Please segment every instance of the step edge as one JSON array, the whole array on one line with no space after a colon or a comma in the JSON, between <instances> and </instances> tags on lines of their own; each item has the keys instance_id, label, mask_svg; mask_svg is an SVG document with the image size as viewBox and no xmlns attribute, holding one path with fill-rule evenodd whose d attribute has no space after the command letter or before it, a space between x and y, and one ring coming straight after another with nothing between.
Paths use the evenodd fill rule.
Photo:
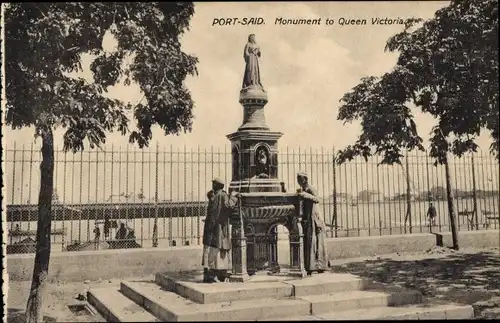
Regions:
<instances>
[{"instance_id":1,"label":"step edge","mask_svg":"<svg viewBox=\"0 0 500 323\"><path fill-rule=\"evenodd\" d=\"M405 316L411 314L419 314L429 312L429 310L432 312L437 312L441 311L445 312L447 318L447 311L464 310L468 310L472 315L472 319L474 316L474 308L470 305L441 304L439 305L435 305L428 307L394 307L384 306L372 307L369 309L377 309L390 310L391 308L400 309L406 309L406 311L402 312L395 313L388 315L368 317L362 318L364 320L383 320L387 318L396 318L401 316ZM331 312L327 312L319 314L312 314L312 316L315 316L322 320L331 320L331 318L326 318L323 316L343 314L343 318L350 314L356 314L366 309L354 309L352 310L348 310Z\"/></svg>"},{"instance_id":2,"label":"step edge","mask_svg":"<svg viewBox=\"0 0 500 323\"><path fill-rule=\"evenodd\" d=\"M214 304L205 304L193 303L193 306L185 305L179 308L171 309L166 307L158 301L147 295L147 292L140 290L142 287L135 287L133 282L127 282L125 281L120 284L131 291L124 291L127 293L131 292L142 298L142 301L137 303L152 312L161 319L175 321L179 321L180 318L192 315L197 315L201 313L218 313L232 311L238 312L243 309L233 307L225 309L221 308L211 309ZM310 303L306 301L293 298L288 298L284 301L292 302L292 304L283 304L283 306L295 306L300 304L307 308L307 313L299 313L304 316L310 314ZM216 304L231 303L237 302L237 304L252 304L256 299L248 299L246 300L241 300L229 302L216 303ZM269 302L269 306L276 306L276 301L280 301L280 299L270 298L260 299L263 301L273 301ZM145 304L146 299L163 310L159 311L150 308ZM166 317L162 311L168 312L174 319ZM262 308L262 304L254 305L254 308ZM186 300L189 300L177 294L176 295ZM130 295L128 297L135 301Z\"/></svg>"},{"instance_id":3,"label":"step edge","mask_svg":"<svg viewBox=\"0 0 500 323\"><path fill-rule=\"evenodd\" d=\"M144 295L144 291L140 291L141 287L135 286L133 282L122 281L120 284L120 291L127 297L133 301L137 304L143 307L148 311L158 318L163 321L177 321L178 315L177 311L166 307L160 302L156 300L152 297L148 297ZM136 297L140 297L140 301L136 301ZM132 295L129 294L132 293ZM153 304L153 306L150 305Z\"/></svg>"},{"instance_id":4,"label":"step edge","mask_svg":"<svg viewBox=\"0 0 500 323\"><path fill-rule=\"evenodd\" d=\"M100 296L98 296L100 290L104 291L109 294L109 288L99 288L97 289L92 289L87 292L87 297L89 304L95 308L99 313L104 318L108 321L115 322L130 322L120 313L118 313L114 310L107 306L105 301L101 300ZM148 320L139 322L158 322L158 318L154 315L142 307L142 312L138 315L136 315L140 317L135 317L136 320L143 316ZM124 295L118 290L114 291L120 295L134 304L140 305L135 302L131 299Z\"/></svg>"}]
</instances>

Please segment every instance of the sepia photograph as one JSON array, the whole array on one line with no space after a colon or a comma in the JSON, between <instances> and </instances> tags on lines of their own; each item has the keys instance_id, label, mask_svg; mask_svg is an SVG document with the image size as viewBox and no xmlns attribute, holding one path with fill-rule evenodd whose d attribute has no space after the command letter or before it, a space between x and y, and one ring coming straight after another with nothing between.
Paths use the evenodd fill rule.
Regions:
<instances>
[{"instance_id":1,"label":"sepia photograph","mask_svg":"<svg viewBox=\"0 0 500 323\"><path fill-rule=\"evenodd\" d=\"M99 2L2 2L2 183L3 323L67 322L114 322L384 320L500 319L500 154L498 0L411 1Z\"/></svg>"}]
</instances>

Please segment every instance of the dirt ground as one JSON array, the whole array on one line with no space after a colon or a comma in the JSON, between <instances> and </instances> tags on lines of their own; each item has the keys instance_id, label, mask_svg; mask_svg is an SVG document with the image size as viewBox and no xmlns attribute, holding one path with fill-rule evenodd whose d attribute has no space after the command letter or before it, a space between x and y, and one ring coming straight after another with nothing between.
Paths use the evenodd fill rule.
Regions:
<instances>
[{"instance_id":1,"label":"dirt ground","mask_svg":"<svg viewBox=\"0 0 500 323\"><path fill-rule=\"evenodd\" d=\"M86 293L90 288L94 288L108 286L111 288L119 289L120 280L106 280L105 281L91 282L89 281L74 283L57 282L48 284L48 293L44 299L44 322L106 322L99 313L94 313L81 311L76 313L70 310L68 306L73 305L85 304L85 301L78 300L80 294L86 297ZM24 323L24 315L31 282L12 282L8 282L7 307L7 323Z\"/></svg>"},{"instance_id":2,"label":"dirt ground","mask_svg":"<svg viewBox=\"0 0 500 323\"><path fill-rule=\"evenodd\" d=\"M404 287L419 290L433 303L450 302L473 305L477 319L500 319L500 248L480 249L464 249L459 251L437 247L426 251L411 253L400 253L370 257L331 261L332 271L350 273L369 278L381 284ZM103 318L98 314L71 311L67 305L82 304L77 299L79 294L86 295L87 289L107 286L114 288L119 288L120 280L105 280L107 281L72 283L56 282L49 285L48 294L45 298L44 311L46 322L104 322ZM7 298L7 323L19 323L23 322L25 308L31 282L9 282ZM140 277L140 279L152 279L152 277Z\"/></svg>"},{"instance_id":3,"label":"dirt ground","mask_svg":"<svg viewBox=\"0 0 500 323\"><path fill-rule=\"evenodd\" d=\"M334 272L345 272L369 278L376 282L386 285L397 286L418 290L431 302L439 303L448 302L471 305L474 307L476 319L500 319L500 248L478 249L465 249L457 251L448 248L436 247L423 252L405 253L399 253L367 258L363 258L334 261L330 263Z\"/></svg>"}]
</instances>

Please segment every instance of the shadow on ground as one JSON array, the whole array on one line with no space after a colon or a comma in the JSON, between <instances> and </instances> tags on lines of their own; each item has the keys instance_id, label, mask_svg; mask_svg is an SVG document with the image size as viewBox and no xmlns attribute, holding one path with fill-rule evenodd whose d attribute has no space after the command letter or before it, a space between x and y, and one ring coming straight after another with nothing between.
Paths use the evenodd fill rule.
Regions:
<instances>
[{"instance_id":1,"label":"shadow on ground","mask_svg":"<svg viewBox=\"0 0 500 323\"><path fill-rule=\"evenodd\" d=\"M350 263L335 266L331 267L334 272L341 272L350 273L368 278L383 285L396 286L418 290L431 302L439 303L444 302L450 302L473 305L475 312L476 318L500 318L500 258L498 253L486 252L471 254L447 251L451 253L435 258L415 260L381 259Z\"/></svg>"},{"instance_id":2,"label":"shadow on ground","mask_svg":"<svg viewBox=\"0 0 500 323\"><path fill-rule=\"evenodd\" d=\"M25 321L25 316L24 309L12 308L8 308L7 311L7 323L24 323ZM56 318L49 316L43 316L43 322L56 322Z\"/></svg>"}]
</instances>

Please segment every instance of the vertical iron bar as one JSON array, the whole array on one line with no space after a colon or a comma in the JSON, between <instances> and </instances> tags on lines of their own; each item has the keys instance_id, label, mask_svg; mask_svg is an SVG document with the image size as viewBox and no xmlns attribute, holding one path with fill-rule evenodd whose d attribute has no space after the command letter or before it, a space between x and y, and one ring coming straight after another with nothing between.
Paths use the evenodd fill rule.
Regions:
<instances>
[{"instance_id":1,"label":"vertical iron bar","mask_svg":"<svg viewBox=\"0 0 500 323\"><path fill-rule=\"evenodd\" d=\"M140 202L141 208L140 206L141 212L140 210L141 217L140 221L141 231L141 236L140 240L142 246L144 243L144 200L145 196L144 191L144 148L142 148L141 151L141 186L140 190L141 194L140 198ZM134 227L135 229L135 224Z\"/></svg>"},{"instance_id":2,"label":"vertical iron bar","mask_svg":"<svg viewBox=\"0 0 500 323\"><path fill-rule=\"evenodd\" d=\"M75 203L74 198L75 182L74 184L75 166L75 155L73 152L72 156L71 167L71 200L70 205L74 205ZM73 206L70 210L71 217L70 226L71 226L70 233L71 238L69 240L70 245L72 243L74 238L73 233L74 221L76 220L74 216L74 209Z\"/></svg>"},{"instance_id":3,"label":"vertical iron bar","mask_svg":"<svg viewBox=\"0 0 500 323\"><path fill-rule=\"evenodd\" d=\"M417 151L415 151L415 159L413 165L414 165L416 166L416 170L417 188L413 187L415 199L411 201L414 202L418 203L418 214L420 230L421 234L423 232L423 228L422 223L423 223L422 216L422 207L421 209L422 203L420 202L420 198L421 197L417 196L417 192L419 195L421 190L420 181L420 164L421 166L420 158L420 154L417 149ZM415 212L417 212L417 207L415 207Z\"/></svg>"},{"instance_id":4,"label":"vertical iron bar","mask_svg":"<svg viewBox=\"0 0 500 323\"><path fill-rule=\"evenodd\" d=\"M420 228L420 233L424 232L423 231L422 223L422 203L420 203L420 171L421 162L420 161L420 154L417 149L415 152L415 159L413 165L416 165L415 166L417 170L417 187L415 190L415 185L413 185L413 189L414 193L413 194L414 198L412 201L412 206L415 202L415 212L418 212L418 219L419 224ZM412 184L415 184L414 180ZM418 207L418 211L417 210Z\"/></svg>"},{"instance_id":5,"label":"vertical iron bar","mask_svg":"<svg viewBox=\"0 0 500 323\"><path fill-rule=\"evenodd\" d=\"M82 198L83 178L83 152L80 151L80 171L79 190L79 195L78 202L81 208L82 202ZM83 210L79 209L78 229L78 243L82 243L81 237L81 233L82 217Z\"/></svg>"},{"instance_id":6,"label":"vertical iron bar","mask_svg":"<svg viewBox=\"0 0 500 323\"><path fill-rule=\"evenodd\" d=\"M135 168L136 167L135 162L135 147L132 152L134 156L134 160L132 165L133 169L134 183L132 195L132 204L130 200L129 185L129 175L130 157L130 153L129 149L125 149L126 157L126 162L125 166L126 170L125 187L126 192L127 199L126 197L125 217L125 221L128 222L129 220L129 210L131 205L133 205L134 215L136 206L135 203L136 192L135 189L135 177L136 173ZM119 161L120 161L119 165L121 172L122 159L120 157ZM119 149L120 153L120 156L122 155L122 149L121 145ZM118 217L120 220L121 216L121 212ZM135 220L134 221L133 220L135 230ZM135 215L134 218L135 219Z\"/></svg>"},{"instance_id":7,"label":"vertical iron bar","mask_svg":"<svg viewBox=\"0 0 500 323\"><path fill-rule=\"evenodd\" d=\"M194 153L192 148L190 148L190 162L191 168L190 166L191 172L190 180L191 184L191 194L190 200L191 198L191 203L190 207L194 209L194 182L193 184L194 176ZM190 245L194 239L194 214L190 214L190 226L191 230L190 235Z\"/></svg>"},{"instance_id":8,"label":"vertical iron bar","mask_svg":"<svg viewBox=\"0 0 500 323\"><path fill-rule=\"evenodd\" d=\"M322 146L321 149L321 173L320 177L321 179L322 193L321 193L324 198L326 192L325 189L325 175L324 168L325 164L324 155L324 150ZM331 218L330 221L327 222L326 215L326 207L324 199L322 202L323 214L325 224L331 221Z\"/></svg>"},{"instance_id":9,"label":"vertical iron bar","mask_svg":"<svg viewBox=\"0 0 500 323\"><path fill-rule=\"evenodd\" d=\"M476 230L479 230L478 210L477 195L476 181L475 168L475 164L474 153L472 153L471 156L471 164L472 180L473 200L473 209L475 221Z\"/></svg>"},{"instance_id":10,"label":"vertical iron bar","mask_svg":"<svg viewBox=\"0 0 500 323\"><path fill-rule=\"evenodd\" d=\"M332 196L333 200L333 221L334 226L333 227L334 231L334 235L337 239L338 235L338 223L337 218L338 220L337 207L337 189L336 168L335 148L333 146L332 148L332 162L333 182L333 192Z\"/></svg>"},{"instance_id":11,"label":"vertical iron bar","mask_svg":"<svg viewBox=\"0 0 500 323\"><path fill-rule=\"evenodd\" d=\"M94 217L94 229L99 226L98 225L98 217L99 219L97 208L98 199L99 175L98 160L99 154L99 150L96 150L96 163L95 161L96 169L96 178L95 185L96 185L95 189L95 193L94 210L95 210ZM96 248L99 241L95 241L95 237L96 238L94 235L94 247Z\"/></svg>"},{"instance_id":12,"label":"vertical iron bar","mask_svg":"<svg viewBox=\"0 0 500 323\"><path fill-rule=\"evenodd\" d=\"M371 221L370 217L372 216L371 210L373 206L373 202L371 196L371 185L368 184L368 179L370 178L369 173L368 161L366 161L365 164L365 171L367 183L367 189L370 193L370 199L366 207L366 213L368 225L368 236L371 236ZM373 184L373 172L371 178L372 186Z\"/></svg>"},{"instance_id":13,"label":"vertical iron bar","mask_svg":"<svg viewBox=\"0 0 500 323\"><path fill-rule=\"evenodd\" d=\"M295 180L296 180L295 178L297 174L296 168L295 157L296 156L295 153L295 148L293 148L292 151L292 156L293 172L293 186L295 186ZM300 161L300 158L299 159Z\"/></svg>"},{"instance_id":14,"label":"vertical iron bar","mask_svg":"<svg viewBox=\"0 0 500 323\"><path fill-rule=\"evenodd\" d=\"M114 195L114 167L115 161L114 152L115 154L114 144L112 144L111 147L111 171L110 192L109 201L113 207L115 204ZM106 226L105 224L105 229L107 228L108 231L104 230L104 240L109 239L109 236L106 236L106 233L110 234L111 232L111 226ZM118 183L118 201L120 201L120 186ZM115 209L114 206L110 211L111 215L115 214ZM110 219L109 213L108 215L107 213L107 217L110 222L111 222L112 218ZM118 178L122 177L121 176L121 172L118 173ZM120 169L120 164L118 166Z\"/></svg>"},{"instance_id":15,"label":"vertical iron bar","mask_svg":"<svg viewBox=\"0 0 500 323\"><path fill-rule=\"evenodd\" d=\"M356 158L354 159L355 175L355 181L356 201L356 211L357 225L358 237L360 237L361 233L360 222L360 218L359 205L360 201L359 196L358 177L358 167L359 163L358 162L358 158Z\"/></svg>"},{"instance_id":16,"label":"vertical iron bar","mask_svg":"<svg viewBox=\"0 0 500 323\"><path fill-rule=\"evenodd\" d=\"M171 144L170 149L170 183L169 187L170 191L169 197L170 195L170 199L169 216L169 242L170 246L173 246L173 202L173 175L174 177L173 168L173 147Z\"/></svg>"},{"instance_id":17,"label":"vertical iron bar","mask_svg":"<svg viewBox=\"0 0 500 323\"><path fill-rule=\"evenodd\" d=\"M406 193L404 194L401 193L401 177L399 172L397 172L397 189L398 195L397 193L398 200L397 198L397 203L399 207L398 213L399 215L399 223L398 227L399 227L400 234L407 233L406 227L406 223L405 222L403 227L402 223L403 220L402 215L403 217L402 205L401 201L402 202L401 198L404 196L406 201ZM402 165L400 165L403 173L403 177L405 177L405 171ZM406 217L405 215L405 219L406 221Z\"/></svg>"},{"instance_id":18,"label":"vertical iron bar","mask_svg":"<svg viewBox=\"0 0 500 323\"><path fill-rule=\"evenodd\" d=\"M347 198L345 202L346 207L345 224L346 236L349 237L349 213L349 205L350 203ZM346 197L349 196L351 196L351 194L347 193L348 191L347 187L348 187L347 183L348 185L347 176L348 178L347 171L347 165L348 164L344 163L344 173L345 189Z\"/></svg>"},{"instance_id":19,"label":"vertical iron bar","mask_svg":"<svg viewBox=\"0 0 500 323\"><path fill-rule=\"evenodd\" d=\"M200 179L201 175L200 172L201 168L200 157L200 148L198 145L197 152L197 166L198 174L197 179L198 190L197 188L198 194L198 201L201 201L201 190ZM198 206L197 219L197 245L201 245L201 217L202 209L201 211L202 206Z\"/></svg>"},{"instance_id":20,"label":"vertical iron bar","mask_svg":"<svg viewBox=\"0 0 500 323\"><path fill-rule=\"evenodd\" d=\"M176 216L177 234L176 238L179 242L179 246L182 246L182 235L181 231L183 226L184 219L182 216L182 204L178 203L181 201L180 195L181 195L180 171L181 163L181 152L179 146L177 149L177 162L176 160L177 166L177 203L178 207L176 207Z\"/></svg>"},{"instance_id":21,"label":"vertical iron bar","mask_svg":"<svg viewBox=\"0 0 500 323\"><path fill-rule=\"evenodd\" d=\"M424 210L427 208L430 202L431 196L432 196L430 184L430 179L429 160L429 156L427 151L426 149L425 154L426 169L427 187L427 193L425 197L425 200L426 202ZM432 231L432 223L430 223L429 226L431 233ZM427 212L425 212L425 217L426 221L428 220L427 217Z\"/></svg>"},{"instance_id":22,"label":"vertical iron bar","mask_svg":"<svg viewBox=\"0 0 500 323\"><path fill-rule=\"evenodd\" d=\"M387 166L387 183L386 181L387 186L389 199L388 202L388 209L389 231L389 235L392 235L392 228L391 224L392 220L392 214L391 209L394 203L393 202L391 190L390 174L393 170L394 166ZM385 221L385 228L387 228L387 221Z\"/></svg>"},{"instance_id":23,"label":"vertical iron bar","mask_svg":"<svg viewBox=\"0 0 500 323\"><path fill-rule=\"evenodd\" d=\"M287 174L286 178L288 183L287 183L288 185L286 186L289 186L290 175L289 174L289 165L290 167L289 158L289 153L288 144L286 147L286 170ZM288 192L290 189L291 188L288 188Z\"/></svg>"},{"instance_id":24,"label":"vertical iron bar","mask_svg":"<svg viewBox=\"0 0 500 323\"><path fill-rule=\"evenodd\" d=\"M13 150L13 167L12 186L12 204L15 204L15 189L16 161L16 151L17 153L16 146L16 141L14 141ZM11 230L14 228L14 224L12 221L10 224L10 228ZM10 244L12 244L12 240L13 238L11 234L9 241Z\"/></svg>"},{"instance_id":25,"label":"vertical iron bar","mask_svg":"<svg viewBox=\"0 0 500 323\"><path fill-rule=\"evenodd\" d=\"M461 180L460 176L457 175L457 165L456 158L454 155L452 158L448 158L448 161L452 160L453 162L453 168L455 176L455 185L454 185L456 193L452 195L455 199L454 203L456 204L456 210L457 214L456 215L457 219L456 220L458 224L457 230L460 231L461 227L461 223L462 224L460 220L461 218L460 214L463 209L463 199L461 202L458 192L458 187L461 187ZM449 223L449 229L451 233L451 223ZM469 230L469 225L467 222L467 230ZM451 167L450 165L450 169L451 171ZM450 172L450 176L451 178L451 174Z\"/></svg>"},{"instance_id":26,"label":"vertical iron bar","mask_svg":"<svg viewBox=\"0 0 500 323\"><path fill-rule=\"evenodd\" d=\"M24 204L23 198L24 184L24 165L25 161L24 159L25 151L25 147L23 143L22 147L21 166L21 173L22 175L20 181L20 199L19 203L20 205ZM22 213L24 212L21 212L21 216L19 219L19 226L21 229L22 225L22 222L23 218Z\"/></svg>"},{"instance_id":27,"label":"vertical iron bar","mask_svg":"<svg viewBox=\"0 0 500 323\"><path fill-rule=\"evenodd\" d=\"M32 177L33 159L33 143L31 143L30 150L30 158L29 177L29 184L28 199L29 203L26 204L30 205L32 204L31 200L32 184ZM29 212L28 213L28 231L30 231L31 218Z\"/></svg>"},{"instance_id":28,"label":"vertical iron bar","mask_svg":"<svg viewBox=\"0 0 500 323\"><path fill-rule=\"evenodd\" d=\"M88 155L88 180L87 199L87 205L90 205L91 201L91 194L90 196L91 188L91 173L92 175L91 168L92 161L91 158L91 153L89 150ZM89 214L87 222L87 242L90 242L90 222L91 216L90 216L92 212L89 212Z\"/></svg>"},{"instance_id":29,"label":"vertical iron bar","mask_svg":"<svg viewBox=\"0 0 500 323\"><path fill-rule=\"evenodd\" d=\"M326 162L327 182L327 187L326 191L323 192L323 195L327 194L325 195L328 197L326 201L328 206L329 224L333 224L332 204L331 202L330 204L330 190L331 180L329 163L330 157L330 153L328 153L327 152L325 164ZM330 237L333 237L333 226L330 226ZM322 155L324 154L323 149L322 147Z\"/></svg>"},{"instance_id":30,"label":"vertical iron bar","mask_svg":"<svg viewBox=\"0 0 500 323\"><path fill-rule=\"evenodd\" d=\"M166 191L166 149L164 145L163 147L163 163L162 161L163 167L163 187L162 185L163 191L163 202L165 202L166 194L165 189ZM165 203L164 203L162 208L163 212L162 218L163 228L163 239L165 239L167 235L166 230L166 225L167 221L166 216L167 215ZM167 237L167 241L169 241L168 239Z\"/></svg>"},{"instance_id":31,"label":"vertical iron bar","mask_svg":"<svg viewBox=\"0 0 500 323\"><path fill-rule=\"evenodd\" d=\"M187 239L187 211L188 213L186 200L187 194L187 167L188 165L187 160L187 156L186 145L184 145L184 165L183 169L184 181L184 202L185 200L184 207L184 214L182 215L183 223L183 234L182 239L184 243L183 243L185 246Z\"/></svg>"},{"instance_id":32,"label":"vertical iron bar","mask_svg":"<svg viewBox=\"0 0 500 323\"><path fill-rule=\"evenodd\" d=\"M378 217L378 224L377 224L379 228L379 235L382 235L382 227L381 212L382 214L381 205L381 198L384 198L385 194L383 191L383 196L381 196L380 191L380 183L379 164L379 159L377 155L376 157L376 179L377 183L378 199L378 213L377 211ZM384 208L385 210L385 205Z\"/></svg>"},{"instance_id":33,"label":"vertical iron bar","mask_svg":"<svg viewBox=\"0 0 500 323\"><path fill-rule=\"evenodd\" d=\"M52 222L54 231L57 227L57 220L58 218L54 215L58 214L56 212L56 207L54 201L54 196L58 197L57 189L59 165L58 157L59 155L58 147L56 145L54 148L54 172L53 191L52 204L53 206L51 212L52 212L51 216L52 216L54 220ZM51 234L52 241L55 245L56 240L55 242L56 236Z\"/></svg>"},{"instance_id":34,"label":"vertical iron bar","mask_svg":"<svg viewBox=\"0 0 500 323\"><path fill-rule=\"evenodd\" d=\"M159 170L159 146L157 141L156 144L155 165L155 196L154 200L155 206L155 215L153 227L153 237L152 246L154 247L158 247L158 192Z\"/></svg>"},{"instance_id":35,"label":"vertical iron bar","mask_svg":"<svg viewBox=\"0 0 500 323\"><path fill-rule=\"evenodd\" d=\"M97 187L102 187L102 193L103 199L102 203L106 201L106 175L107 175L106 171L107 157L106 151L104 148L103 152L104 156L103 163L102 185L103 186L100 186L97 182L96 185ZM106 215L106 211L105 210L106 206L104 204L102 208L101 206L102 217L103 223L104 223ZM101 236L104 241L104 237L103 230L100 230L100 238Z\"/></svg>"}]
</instances>

